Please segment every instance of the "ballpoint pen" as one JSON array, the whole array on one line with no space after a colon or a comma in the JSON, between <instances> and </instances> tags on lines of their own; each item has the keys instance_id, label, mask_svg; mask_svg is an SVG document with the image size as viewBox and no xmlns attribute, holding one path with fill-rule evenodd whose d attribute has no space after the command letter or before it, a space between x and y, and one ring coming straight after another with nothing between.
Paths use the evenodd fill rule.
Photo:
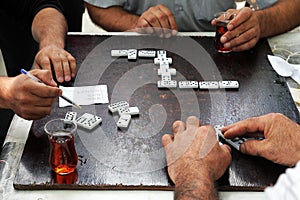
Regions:
<instances>
[{"instance_id":1,"label":"ballpoint pen","mask_svg":"<svg viewBox=\"0 0 300 200\"><path fill-rule=\"evenodd\" d=\"M37 82L43 83L46 84L43 82L35 76L30 73L24 69L21 69L21 73L25 74L27 76L33 80ZM68 98L63 95L60 96L60 97L69 103L73 105L73 106L78 108L81 109L81 106L80 106Z\"/></svg>"}]
</instances>

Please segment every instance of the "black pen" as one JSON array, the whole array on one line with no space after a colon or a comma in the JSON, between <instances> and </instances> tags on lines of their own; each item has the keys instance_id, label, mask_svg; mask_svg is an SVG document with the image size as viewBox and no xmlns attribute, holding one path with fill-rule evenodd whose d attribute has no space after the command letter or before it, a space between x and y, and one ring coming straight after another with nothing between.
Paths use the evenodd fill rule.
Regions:
<instances>
[{"instance_id":1,"label":"black pen","mask_svg":"<svg viewBox=\"0 0 300 200\"><path fill-rule=\"evenodd\" d=\"M43 82L35 76L30 73L24 69L21 69L21 73L25 74L26 75L33 80L37 82L43 83L46 84ZM63 95L61 96L60 97L69 103L73 105L73 106L78 108L81 109L81 106L80 106L68 98Z\"/></svg>"}]
</instances>

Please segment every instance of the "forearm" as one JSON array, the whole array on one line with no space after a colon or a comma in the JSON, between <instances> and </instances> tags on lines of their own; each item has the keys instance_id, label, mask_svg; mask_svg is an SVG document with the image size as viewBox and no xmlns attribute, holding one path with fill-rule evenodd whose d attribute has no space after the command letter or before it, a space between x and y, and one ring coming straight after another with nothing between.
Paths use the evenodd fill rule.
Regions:
<instances>
[{"instance_id":1,"label":"forearm","mask_svg":"<svg viewBox=\"0 0 300 200\"><path fill-rule=\"evenodd\" d=\"M261 10L255 11L259 20L260 24L261 33L260 37L262 38L267 37L285 32L295 27L300 24L300 19L299 15L300 7L300 0L278 0L278 1L275 5L270 7L263 10Z\"/></svg>"},{"instance_id":2,"label":"forearm","mask_svg":"<svg viewBox=\"0 0 300 200\"><path fill-rule=\"evenodd\" d=\"M8 87L11 83L12 78L8 77L0 77L0 86L1 84L0 91L0 108L9 108L8 101L9 103L8 92Z\"/></svg>"},{"instance_id":3,"label":"forearm","mask_svg":"<svg viewBox=\"0 0 300 200\"><path fill-rule=\"evenodd\" d=\"M194 178L191 180L187 179L184 183L176 185L175 189L174 200L197 200L201 199L210 200L214 200L218 199L218 196L214 185L214 181L208 178L204 178L194 179Z\"/></svg>"},{"instance_id":4,"label":"forearm","mask_svg":"<svg viewBox=\"0 0 300 200\"><path fill-rule=\"evenodd\" d=\"M53 8L45 8L38 12L33 21L32 26L32 33L34 38L39 44L41 49L46 46L50 45L54 45L60 47L60 48L64 48L65 43L65 39L67 31L67 23L65 18L62 13L61 13L57 10Z\"/></svg>"},{"instance_id":5,"label":"forearm","mask_svg":"<svg viewBox=\"0 0 300 200\"><path fill-rule=\"evenodd\" d=\"M123 10L123 8L118 6L114 6L106 8L102 8L94 6L91 5L86 3L86 6L88 10L90 16L93 22L108 31L126 31L134 29L136 26L139 16L126 12L128 11Z\"/></svg>"}]
</instances>

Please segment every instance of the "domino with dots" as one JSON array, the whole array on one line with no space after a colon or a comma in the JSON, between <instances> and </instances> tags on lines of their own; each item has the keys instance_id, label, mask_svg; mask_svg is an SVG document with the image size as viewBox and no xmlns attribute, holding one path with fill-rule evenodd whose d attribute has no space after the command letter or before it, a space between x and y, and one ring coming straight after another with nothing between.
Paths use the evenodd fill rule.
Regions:
<instances>
[{"instance_id":1,"label":"domino with dots","mask_svg":"<svg viewBox=\"0 0 300 200\"><path fill-rule=\"evenodd\" d=\"M99 124L102 122L102 118L98 116L88 113L86 113L84 114L78 118L76 120L76 124L81 127L86 129L90 130L94 128Z\"/></svg>"},{"instance_id":2,"label":"domino with dots","mask_svg":"<svg viewBox=\"0 0 300 200\"><path fill-rule=\"evenodd\" d=\"M217 89L219 88L219 84L218 81L200 81L199 84L199 88L204 90Z\"/></svg>"},{"instance_id":3,"label":"domino with dots","mask_svg":"<svg viewBox=\"0 0 300 200\"><path fill-rule=\"evenodd\" d=\"M71 122L75 122L76 120L77 113L76 112L68 111L65 116L64 121L65 124L71 124Z\"/></svg>"},{"instance_id":4,"label":"domino with dots","mask_svg":"<svg viewBox=\"0 0 300 200\"><path fill-rule=\"evenodd\" d=\"M195 89L199 87L198 81L180 81L178 82L179 88L184 89Z\"/></svg>"}]
</instances>

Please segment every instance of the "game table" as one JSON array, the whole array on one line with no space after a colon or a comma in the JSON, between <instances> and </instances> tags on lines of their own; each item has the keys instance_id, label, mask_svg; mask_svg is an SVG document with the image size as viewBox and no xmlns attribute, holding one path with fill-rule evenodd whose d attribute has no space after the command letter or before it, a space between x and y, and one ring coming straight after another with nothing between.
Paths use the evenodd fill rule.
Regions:
<instances>
[{"instance_id":1,"label":"game table","mask_svg":"<svg viewBox=\"0 0 300 200\"><path fill-rule=\"evenodd\" d=\"M144 38L130 34L126 36L111 36L72 35L68 36L67 45L68 50L76 57L79 68L77 78L71 85L77 86L101 84L108 84L110 101L127 100L132 105L138 106L141 111L140 115L133 119L128 130L120 130L115 127L116 117L107 111L107 104L101 105L86 106L81 110L75 110L79 113L85 112L96 113L104 119L102 125L91 132L78 130L76 147L80 158L75 181L70 184L59 184L73 179L61 180L52 173L47 162L48 147L47 139L43 133L43 124L51 118L63 117L67 111L76 109L69 107L60 109L56 104L51 115L41 120L30 122L20 119L30 130L19 167L16 172L17 175L13 182L16 189L35 191L35 195L42 193L36 190L54 189L61 194L61 189L68 190L76 189L89 190L106 190L102 193L111 194L108 190L129 191L134 190L137 195L144 194L153 190L162 197L171 198L173 186L167 175L164 160L164 156L160 141L162 134L169 133L172 122L177 119L185 120L186 116L193 115L199 116L205 124L217 124L226 125L248 117L274 112L281 112L299 123L299 113L291 97L286 82L273 71L265 56L272 53L267 41L263 40L252 50L240 53L220 54L215 52L212 43L212 38L199 35L191 37L182 36L172 40L155 39L150 37ZM238 80L240 84L239 90L221 90L209 91L170 89L158 90L155 83L159 78L156 73L157 68L150 59L140 59L130 62L124 58L113 59L109 56L110 50L116 48L130 48L165 49L173 60L172 67L176 68L178 72L174 80ZM253 191L261 191L267 186L274 183L278 177L286 168L257 157L245 156L233 149L233 161L229 169L222 178L218 181L219 189L224 196L231 195L226 191L252 191L249 195L261 197L262 195ZM243 192L233 192L236 196L248 194ZM87 191L93 196L97 191ZM104 150L99 151L102 146Z\"/></svg>"}]
</instances>

